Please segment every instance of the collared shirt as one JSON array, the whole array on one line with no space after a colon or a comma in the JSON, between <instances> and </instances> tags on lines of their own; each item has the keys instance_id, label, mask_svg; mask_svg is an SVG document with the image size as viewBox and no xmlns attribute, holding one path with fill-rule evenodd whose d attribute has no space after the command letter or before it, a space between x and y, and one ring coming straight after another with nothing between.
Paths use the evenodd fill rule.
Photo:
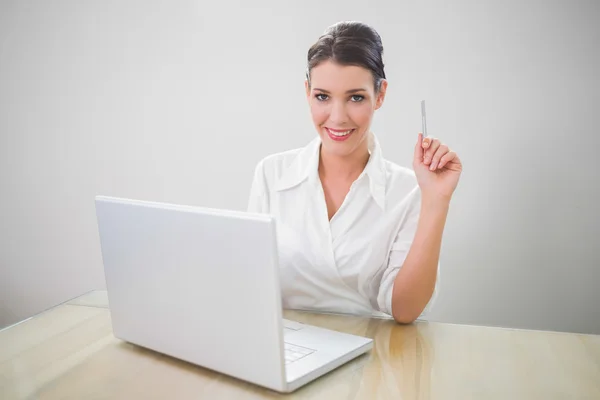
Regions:
<instances>
[{"instance_id":1,"label":"collared shirt","mask_svg":"<svg viewBox=\"0 0 600 400\"><path fill-rule=\"evenodd\" d=\"M280 266L280 283L284 308L323 312L391 317L392 313L392 292L394 280L406 257L413 241L419 217L421 193L414 172L384 159L377 138L371 133L369 143L370 157L364 170L354 182L339 209L330 220L318 171L321 140L318 136L305 147L270 155L262 159L256 166L247 211L270 214L275 216ZM420 318L424 316L434 300L438 279L434 295Z\"/></svg>"}]
</instances>

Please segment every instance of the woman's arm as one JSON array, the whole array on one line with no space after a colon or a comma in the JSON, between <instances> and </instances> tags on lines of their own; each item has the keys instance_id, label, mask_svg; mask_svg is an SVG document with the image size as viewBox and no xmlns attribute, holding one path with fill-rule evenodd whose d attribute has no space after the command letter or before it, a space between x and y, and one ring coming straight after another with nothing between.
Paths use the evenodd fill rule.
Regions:
<instances>
[{"instance_id":1,"label":"woman's arm","mask_svg":"<svg viewBox=\"0 0 600 400\"><path fill-rule=\"evenodd\" d=\"M412 323L422 312L432 296L435 286L443 232L449 208L450 200L457 186L462 170L462 164L457 154L437 139L425 138L419 134L414 153L413 166L422 195L419 219L412 244L402 266L394 280L392 295L392 314L395 320L401 323Z\"/></svg>"},{"instance_id":2,"label":"woman's arm","mask_svg":"<svg viewBox=\"0 0 600 400\"><path fill-rule=\"evenodd\" d=\"M419 219L413 242L403 264L394 281L392 295L392 315L398 323L411 323L421 314L432 296L435 287L443 232L450 203L450 199L439 196L422 197Z\"/></svg>"}]
</instances>

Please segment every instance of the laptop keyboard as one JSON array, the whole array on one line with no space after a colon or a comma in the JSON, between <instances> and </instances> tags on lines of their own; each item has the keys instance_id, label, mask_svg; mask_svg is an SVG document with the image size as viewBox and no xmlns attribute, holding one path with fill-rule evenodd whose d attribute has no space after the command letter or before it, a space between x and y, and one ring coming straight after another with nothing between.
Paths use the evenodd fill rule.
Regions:
<instances>
[{"instance_id":1,"label":"laptop keyboard","mask_svg":"<svg viewBox=\"0 0 600 400\"><path fill-rule=\"evenodd\" d=\"M285 342L284 341L285 357L285 361L286 365L299 360L315 352L315 350L300 346L295 345Z\"/></svg>"}]
</instances>

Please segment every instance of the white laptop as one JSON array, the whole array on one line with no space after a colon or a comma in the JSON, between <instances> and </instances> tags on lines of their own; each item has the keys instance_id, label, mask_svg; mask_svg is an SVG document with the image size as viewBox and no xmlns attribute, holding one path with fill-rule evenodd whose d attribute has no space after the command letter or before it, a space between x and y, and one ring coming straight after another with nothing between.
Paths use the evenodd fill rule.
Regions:
<instances>
[{"instance_id":1,"label":"white laptop","mask_svg":"<svg viewBox=\"0 0 600 400\"><path fill-rule=\"evenodd\" d=\"M275 219L268 215L229 211L98 196L96 200L96 213L110 309L114 334L119 339L258 385L280 392L290 392L371 349L373 344L371 339L284 320L282 315Z\"/></svg>"}]
</instances>

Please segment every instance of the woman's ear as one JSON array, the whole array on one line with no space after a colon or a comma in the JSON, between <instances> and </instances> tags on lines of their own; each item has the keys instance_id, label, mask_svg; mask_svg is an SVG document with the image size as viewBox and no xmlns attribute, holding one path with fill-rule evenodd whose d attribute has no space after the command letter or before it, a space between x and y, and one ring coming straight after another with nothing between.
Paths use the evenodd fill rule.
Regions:
<instances>
[{"instance_id":1,"label":"woman's ear","mask_svg":"<svg viewBox=\"0 0 600 400\"><path fill-rule=\"evenodd\" d=\"M385 97L388 83L387 80L383 79L380 84L380 87L377 96L375 109L379 109L383 104Z\"/></svg>"},{"instance_id":2,"label":"woman's ear","mask_svg":"<svg viewBox=\"0 0 600 400\"><path fill-rule=\"evenodd\" d=\"M307 98L309 98L310 94L310 85L308 79L306 79L305 82L305 89Z\"/></svg>"}]
</instances>

